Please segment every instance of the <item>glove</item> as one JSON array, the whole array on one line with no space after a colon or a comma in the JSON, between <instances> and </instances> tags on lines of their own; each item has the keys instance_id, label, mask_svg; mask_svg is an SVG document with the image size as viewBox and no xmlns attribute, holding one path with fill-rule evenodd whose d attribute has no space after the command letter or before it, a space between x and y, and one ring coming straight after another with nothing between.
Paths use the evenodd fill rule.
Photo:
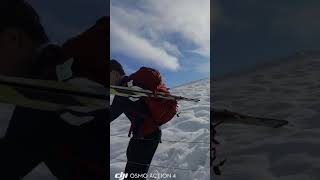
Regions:
<instances>
[{"instance_id":1,"label":"glove","mask_svg":"<svg viewBox=\"0 0 320 180\"><path fill-rule=\"evenodd\" d=\"M128 87L136 90L143 90L143 88L136 86L133 85L133 80L132 80L128 82L127 85ZM135 102L136 101L137 101L141 98L139 97L129 97L130 100Z\"/></svg>"}]
</instances>

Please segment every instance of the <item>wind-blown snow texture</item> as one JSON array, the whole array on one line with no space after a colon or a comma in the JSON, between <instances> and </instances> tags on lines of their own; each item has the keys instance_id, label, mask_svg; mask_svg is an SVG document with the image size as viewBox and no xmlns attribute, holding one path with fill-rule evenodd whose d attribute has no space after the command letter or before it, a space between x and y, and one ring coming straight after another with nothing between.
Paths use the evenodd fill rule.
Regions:
<instances>
[{"instance_id":1,"label":"wind-blown snow texture","mask_svg":"<svg viewBox=\"0 0 320 180\"><path fill-rule=\"evenodd\" d=\"M254 126L225 124L217 128L218 133L217 138L221 144L217 146L218 156L220 159L227 158L227 162L222 168L222 176L214 176L214 180L300 180L304 179L309 180L315 180L320 179L320 147L319 143L320 139L320 104L319 100L320 94L320 58L306 54L302 56L293 57L286 61L259 69L254 72L248 73L235 77L219 80L213 82L214 98L213 107L220 108L224 108L243 113L258 116L289 120L290 125L278 129L274 129Z\"/></svg>"},{"instance_id":2,"label":"wind-blown snow texture","mask_svg":"<svg viewBox=\"0 0 320 180\"><path fill-rule=\"evenodd\" d=\"M209 123L210 93L209 79L195 82L172 89L171 92L178 95L201 99L201 101L197 103L193 102L180 101L179 104L180 117L176 117L168 123L162 126L162 137L163 143L159 144L158 148L151 164L154 165L196 170L198 171L187 171L162 168L151 166L149 170L149 174L155 172L176 174L176 180L192 180L196 179L201 180L206 180L210 179L209 166L210 157L209 148L209 138L210 134ZM118 160L126 160L126 149L129 141L128 137L123 138L111 136L110 159L111 170L110 179L115 179L115 173L123 172L126 163ZM120 117L111 123L111 134L114 135L126 136L128 133L130 122L123 114ZM169 140L207 142L202 144L193 144L177 142L173 143L166 142L165 140Z\"/></svg>"}]
</instances>

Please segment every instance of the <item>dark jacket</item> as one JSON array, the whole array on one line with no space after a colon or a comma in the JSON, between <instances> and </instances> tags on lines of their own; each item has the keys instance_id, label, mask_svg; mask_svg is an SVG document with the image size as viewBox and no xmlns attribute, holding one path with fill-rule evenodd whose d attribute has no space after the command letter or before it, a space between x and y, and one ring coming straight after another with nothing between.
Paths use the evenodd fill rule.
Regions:
<instances>
[{"instance_id":1,"label":"dark jacket","mask_svg":"<svg viewBox=\"0 0 320 180\"><path fill-rule=\"evenodd\" d=\"M133 101L126 97L115 96L113 100L112 104L110 108L111 115L110 116L110 123L117 118L123 113L124 113L131 122L132 123L131 128L133 136L135 137L139 136L139 132L142 124L150 115L150 113L146 104L143 98L141 98L137 101ZM127 80L128 82L128 77L124 76L117 85L122 86L126 86ZM157 133L161 133L160 128L159 128L154 132ZM129 134L130 136L130 131Z\"/></svg>"}]
</instances>

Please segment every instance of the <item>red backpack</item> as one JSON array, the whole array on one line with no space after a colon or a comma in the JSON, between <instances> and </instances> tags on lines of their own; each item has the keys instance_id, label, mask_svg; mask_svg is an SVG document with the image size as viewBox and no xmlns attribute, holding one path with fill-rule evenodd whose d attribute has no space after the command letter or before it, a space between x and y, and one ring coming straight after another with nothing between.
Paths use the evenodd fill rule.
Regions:
<instances>
[{"instance_id":1,"label":"red backpack","mask_svg":"<svg viewBox=\"0 0 320 180\"><path fill-rule=\"evenodd\" d=\"M140 135L145 136L153 132L160 126L166 123L172 119L176 115L177 111L177 100L170 100L158 98L149 97L145 97L145 102L149 109L150 116L145 119L140 130ZM160 92L169 93L168 89L165 86L163 82L160 74L157 70L150 68L146 67L142 67L136 72L130 75L128 79L133 81L134 85L154 92Z\"/></svg>"}]
</instances>

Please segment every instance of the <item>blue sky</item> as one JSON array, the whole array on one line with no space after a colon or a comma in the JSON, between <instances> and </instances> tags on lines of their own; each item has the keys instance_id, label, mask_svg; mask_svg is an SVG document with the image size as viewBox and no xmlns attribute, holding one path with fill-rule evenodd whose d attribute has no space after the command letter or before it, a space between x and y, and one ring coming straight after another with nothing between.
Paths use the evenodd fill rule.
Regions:
<instances>
[{"instance_id":1,"label":"blue sky","mask_svg":"<svg viewBox=\"0 0 320 180\"><path fill-rule=\"evenodd\" d=\"M111 57L120 61L124 66L126 73L129 74L135 71L142 66L148 66L158 69L161 73L167 86L171 87L192 81L204 78L208 78L210 74L210 0L177 0L173 1L169 0L154 1L146 0L135 0L135 2L122 0L112 0L110 8L111 24L111 43Z\"/></svg>"},{"instance_id":2,"label":"blue sky","mask_svg":"<svg viewBox=\"0 0 320 180\"><path fill-rule=\"evenodd\" d=\"M27 0L35 9L39 15L46 31L51 41L55 43L61 44L66 40L84 31L93 25L94 25L97 20L103 16L109 15L109 2L105 0L67 0L69 1L61 0L50 1L36 0Z\"/></svg>"},{"instance_id":3,"label":"blue sky","mask_svg":"<svg viewBox=\"0 0 320 180\"><path fill-rule=\"evenodd\" d=\"M270 61L278 60L285 57L292 55L296 52L305 49L320 49L320 13L319 9L320 5L320 1L316 0L301 1L283 0L270 0L266 1L260 0L253 0L231 1L215 0L211 5L211 10L213 15L211 19L211 55L213 59L211 66L211 75L217 78L234 71L240 71L252 66Z\"/></svg>"}]
</instances>

